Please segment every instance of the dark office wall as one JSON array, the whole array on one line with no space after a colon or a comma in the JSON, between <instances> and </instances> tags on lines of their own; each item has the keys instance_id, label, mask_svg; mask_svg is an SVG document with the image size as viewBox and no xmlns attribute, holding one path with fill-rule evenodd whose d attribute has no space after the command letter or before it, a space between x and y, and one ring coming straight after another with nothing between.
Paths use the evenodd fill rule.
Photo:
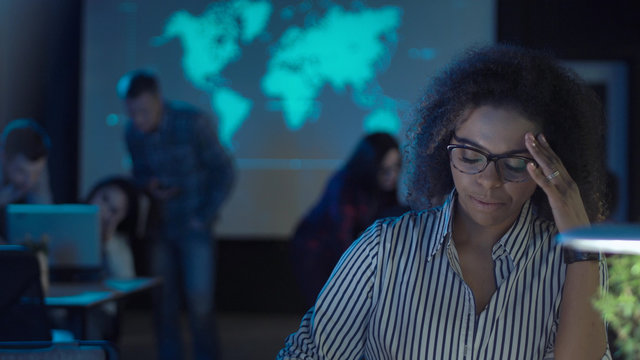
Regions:
<instances>
[{"instance_id":1,"label":"dark office wall","mask_svg":"<svg viewBox=\"0 0 640 360\"><path fill-rule=\"evenodd\" d=\"M53 145L50 157L49 168L53 194L55 202L71 202L76 200L78 155L78 120L80 61L81 12L82 0L53 1L49 0L1 0L0 5L0 127L12 119L22 117L30 117L42 124L51 136Z\"/></svg>"},{"instance_id":2,"label":"dark office wall","mask_svg":"<svg viewBox=\"0 0 640 360\"><path fill-rule=\"evenodd\" d=\"M629 102L628 140L628 166L629 202L628 221L640 221L640 189L635 185L640 183L640 170L636 164L640 164L640 148L636 145L640 126L640 3L636 1L613 1L609 2L590 0L576 2L563 0L527 1L498 0L498 22L497 27L498 41L518 44L530 47L550 50L558 56L565 59L596 60L619 60L627 63L629 71Z\"/></svg>"},{"instance_id":3,"label":"dark office wall","mask_svg":"<svg viewBox=\"0 0 640 360\"><path fill-rule=\"evenodd\" d=\"M563 56L572 57L617 58L637 52L640 38L640 4L635 1L615 1L607 2L591 0L576 1L556 0L528 1L498 0L498 37L500 41L516 41L532 47L553 49Z\"/></svg>"}]
</instances>

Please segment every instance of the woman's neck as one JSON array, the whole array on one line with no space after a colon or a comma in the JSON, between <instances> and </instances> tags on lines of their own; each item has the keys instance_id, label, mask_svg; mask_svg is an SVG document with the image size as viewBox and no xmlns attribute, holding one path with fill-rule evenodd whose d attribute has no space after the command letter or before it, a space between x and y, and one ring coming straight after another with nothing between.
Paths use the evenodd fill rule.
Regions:
<instances>
[{"instance_id":1,"label":"woman's neck","mask_svg":"<svg viewBox=\"0 0 640 360\"><path fill-rule=\"evenodd\" d=\"M492 249L496 242L498 242L511 226L513 222L502 225L488 226L477 223L471 216L462 209L459 204L456 204L453 218L452 237L454 239L456 246L469 246L481 249Z\"/></svg>"}]
</instances>

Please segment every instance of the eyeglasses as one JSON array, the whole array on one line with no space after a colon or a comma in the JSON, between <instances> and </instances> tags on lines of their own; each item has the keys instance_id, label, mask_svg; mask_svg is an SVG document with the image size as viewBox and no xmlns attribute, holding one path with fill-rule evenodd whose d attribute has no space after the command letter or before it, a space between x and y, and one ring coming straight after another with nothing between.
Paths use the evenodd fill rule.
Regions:
<instances>
[{"instance_id":1,"label":"eyeglasses","mask_svg":"<svg viewBox=\"0 0 640 360\"><path fill-rule=\"evenodd\" d=\"M509 155L494 155L466 145L456 144L452 144L447 146L448 151L451 163L456 169L465 174L476 174L485 170L489 163L493 161L497 172L505 182L523 182L531 180L526 168L528 163L535 161L525 156Z\"/></svg>"}]
</instances>

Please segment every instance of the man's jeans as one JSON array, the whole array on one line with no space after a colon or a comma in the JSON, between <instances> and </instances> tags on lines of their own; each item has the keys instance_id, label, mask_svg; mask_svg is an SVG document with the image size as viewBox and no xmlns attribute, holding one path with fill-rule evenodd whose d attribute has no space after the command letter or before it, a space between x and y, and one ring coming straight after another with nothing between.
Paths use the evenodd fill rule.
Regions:
<instances>
[{"instance_id":1,"label":"man's jeans","mask_svg":"<svg viewBox=\"0 0 640 360\"><path fill-rule=\"evenodd\" d=\"M191 232L182 239L157 239L154 248L152 263L154 274L163 278L162 294L154 307L156 311L155 315L158 341L158 359L182 359L184 354L180 326L181 300L184 295L192 339L192 350L194 359L216 359L219 352L214 300L216 257L216 243L209 233L203 232Z\"/></svg>"}]
</instances>

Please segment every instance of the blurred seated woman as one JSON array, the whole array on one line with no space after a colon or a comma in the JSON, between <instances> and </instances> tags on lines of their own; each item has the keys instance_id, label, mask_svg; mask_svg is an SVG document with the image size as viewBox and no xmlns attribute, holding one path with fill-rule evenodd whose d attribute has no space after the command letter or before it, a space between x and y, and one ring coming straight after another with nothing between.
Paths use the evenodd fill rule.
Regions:
<instances>
[{"instance_id":1,"label":"blurred seated woman","mask_svg":"<svg viewBox=\"0 0 640 360\"><path fill-rule=\"evenodd\" d=\"M341 255L367 226L378 218L402 214L407 209L398 203L397 184L401 166L401 157L397 142L391 135L384 133L373 133L362 138L344 166L333 175L320 199L298 225L292 240L292 253L295 272L308 305L313 304L322 286L326 281Z\"/></svg>"},{"instance_id":2,"label":"blurred seated woman","mask_svg":"<svg viewBox=\"0 0 640 360\"><path fill-rule=\"evenodd\" d=\"M147 250L143 235L139 236L139 223L146 223L146 211L142 207L144 194L138 190L128 178L120 176L112 176L99 181L91 190L86 198L85 203L99 206L101 235L104 253L104 270L107 278L118 279L128 279L133 278L137 275L145 275L144 271L140 271L141 267L139 263L145 263ZM121 313L118 309L118 303L109 302L91 312L90 328L86 331L94 338L110 340L116 342L119 336Z\"/></svg>"},{"instance_id":3,"label":"blurred seated woman","mask_svg":"<svg viewBox=\"0 0 640 360\"><path fill-rule=\"evenodd\" d=\"M136 273L133 254L130 243L135 237L138 224L139 206L139 193L130 181L123 177L111 177L101 181L94 186L87 196L86 203L96 205L100 208L101 237L104 249L106 276L113 278L130 278L135 277Z\"/></svg>"}]
</instances>

